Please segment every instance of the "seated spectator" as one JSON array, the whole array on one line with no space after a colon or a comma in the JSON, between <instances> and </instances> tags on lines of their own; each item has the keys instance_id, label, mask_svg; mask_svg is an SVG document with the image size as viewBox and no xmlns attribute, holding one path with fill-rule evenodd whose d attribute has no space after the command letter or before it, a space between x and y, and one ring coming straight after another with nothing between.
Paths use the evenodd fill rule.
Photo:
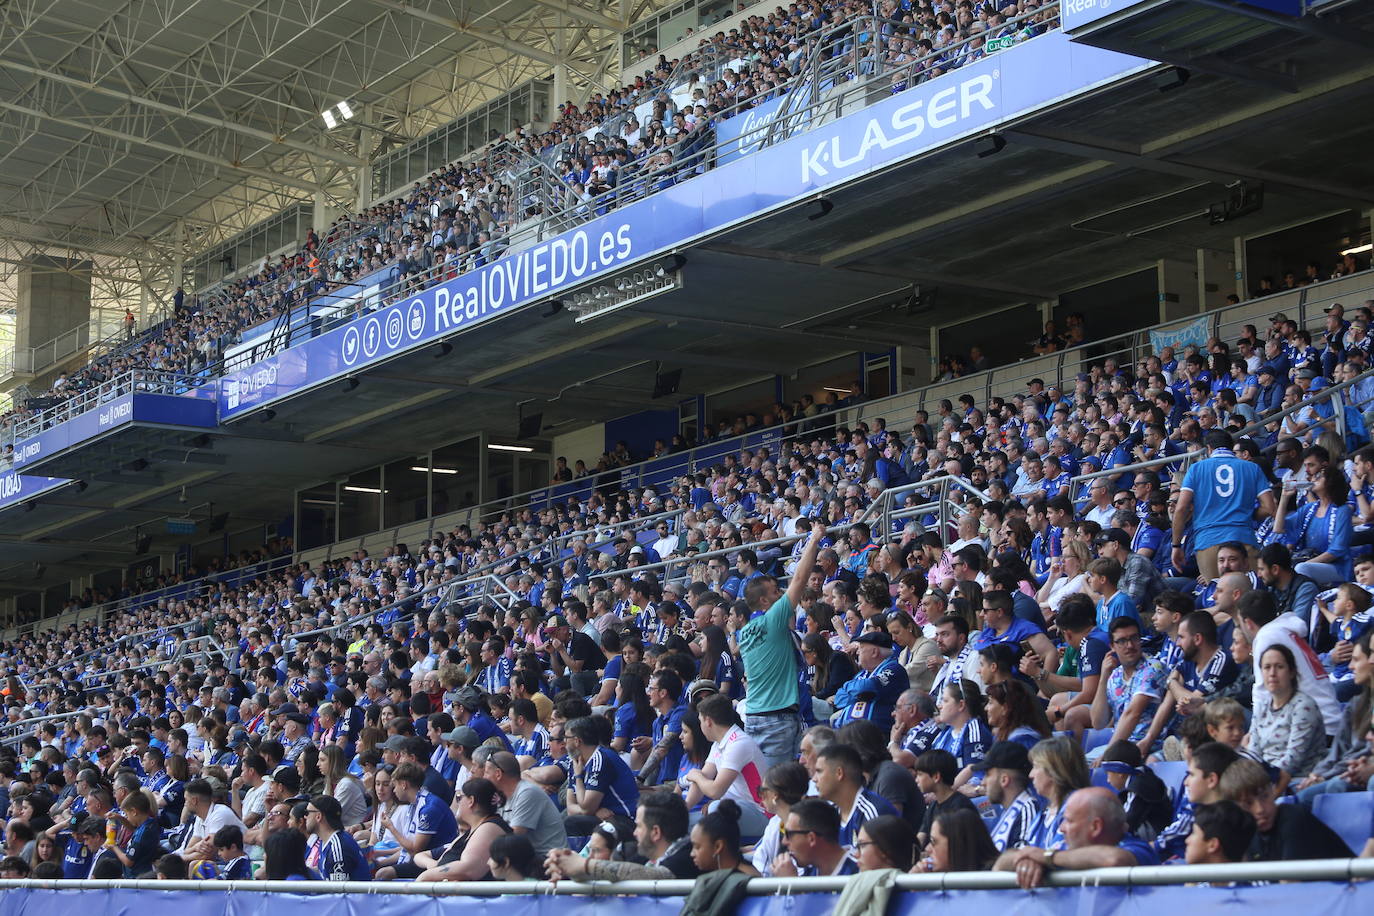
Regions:
<instances>
[{"instance_id":1,"label":"seated spectator","mask_svg":"<svg viewBox=\"0 0 1374 916\"><path fill-rule=\"evenodd\" d=\"M728 697L717 692L699 701L697 712L702 733L712 745L703 768L687 774L689 788L686 798L689 809L694 809L700 801L732 799L739 833L751 843L761 836L767 819L759 793L767 763L756 743L743 729L741 721ZM708 808L713 811L718 805L709 803Z\"/></svg>"},{"instance_id":2,"label":"seated spectator","mask_svg":"<svg viewBox=\"0 0 1374 916\"><path fill-rule=\"evenodd\" d=\"M1041 695L1049 700L1047 715L1052 723L1059 723L1077 735L1092 724L1091 707L1099 690L1103 661L1111 650L1107 633L1096 627L1096 613L1092 599L1085 595L1071 595L1062 603L1056 624L1068 647L1077 647L1072 671L1052 671L1037 654L1029 652L1021 661L1020 670L1037 684Z\"/></svg>"},{"instance_id":3,"label":"seated spectator","mask_svg":"<svg viewBox=\"0 0 1374 916\"><path fill-rule=\"evenodd\" d=\"M931 744L932 749L944 750L953 756L959 769L982 759L992 742L992 735L984 719L984 700L976 684L968 678L946 683L939 709L938 720L943 727Z\"/></svg>"},{"instance_id":4,"label":"seated spectator","mask_svg":"<svg viewBox=\"0 0 1374 916\"><path fill-rule=\"evenodd\" d=\"M881 869L895 869L903 873L912 869L915 852L915 831L905 819L888 815L884 815L865 822L854 845L860 872Z\"/></svg>"},{"instance_id":5,"label":"seated spectator","mask_svg":"<svg viewBox=\"0 0 1374 916\"><path fill-rule=\"evenodd\" d=\"M1352 530L1352 508L1348 505L1349 483L1338 465L1328 465L1311 480L1310 502L1294 508L1296 484L1285 480L1274 519L1274 535L1293 549L1296 557L1308 557L1294 567L1294 573L1310 578L1320 585L1332 585L1351 578L1353 574L1350 549Z\"/></svg>"},{"instance_id":6,"label":"seated spectator","mask_svg":"<svg viewBox=\"0 0 1374 916\"><path fill-rule=\"evenodd\" d=\"M792 807L785 824L784 839L788 853L778 855L771 870L776 877L810 876L842 876L856 874L859 870L858 863L847 846L840 843L841 817L835 806L819 799L804 799Z\"/></svg>"},{"instance_id":7,"label":"seated spectator","mask_svg":"<svg viewBox=\"0 0 1374 916\"><path fill-rule=\"evenodd\" d=\"M1174 805L1167 788L1154 771L1146 767L1139 748L1128 740L1110 743L1100 758L1100 769L1105 770L1109 786L1117 792L1127 815L1127 831L1151 842L1174 820Z\"/></svg>"},{"instance_id":8,"label":"seated spectator","mask_svg":"<svg viewBox=\"0 0 1374 916\"><path fill-rule=\"evenodd\" d=\"M831 722L837 727L852 721L870 721L884 729L891 729L893 722L893 711L899 696L910 687L908 675L893 653L893 642L891 636L883 630L862 633L852 641L858 646L857 653L860 671L836 692L834 699L837 711Z\"/></svg>"},{"instance_id":9,"label":"seated spectator","mask_svg":"<svg viewBox=\"0 0 1374 916\"><path fill-rule=\"evenodd\" d=\"M972 801L954 789L953 784L958 775L958 761L946 750L932 749L919 756L914 765L918 787L929 799L921 826L917 834L917 840L922 850L929 846L931 838L931 826L936 818L942 811L963 808L973 809Z\"/></svg>"},{"instance_id":10,"label":"seated spectator","mask_svg":"<svg viewBox=\"0 0 1374 916\"><path fill-rule=\"evenodd\" d=\"M1191 865L1202 864L1225 864L1244 861L1255 835L1256 827L1254 818L1234 802L1224 800L1203 805L1196 809L1193 827L1186 844L1186 863Z\"/></svg>"},{"instance_id":11,"label":"seated spectator","mask_svg":"<svg viewBox=\"0 0 1374 916\"><path fill-rule=\"evenodd\" d=\"M1136 617L1123 616L1113 619L1108 630L1114 652L1103 661L1104 676L1092 705L1092 721L1095 728L1113 727L1112 741L1131 740L1141 746L1142 755L1153 752L1160 740L1158 730L1153 728L1154 715L1166 692L1167 671L1157 658L1145 656L1142 650L1140 626Z\"/></svg>"},{"instance_id":12,"label":"seated spectator","mask_svg":"<svg viewBox=\"0 0 1374 916\"><path fill-rule=\"evenodd\" d=\"M1297 664L1292 652L1285 644L1274 644L1265 649L1259 660L1268 702L1256 706L1250 734L1250 748L1261 760L1279 771L1276 790L1279 794L1285 794L1291 779L1304 779L1326 751L1326 737L1321 713L1315 701L1300 691L1297 674Z\"/></svg>"},{"instance_id":13,"label":"seated spectator","mask_svg":"<svg viewBox=\"0 0 1374 916\"><path fill-rule=\"evenodd\" d=\"M639 799L634 821L634 832L639 854L648 860L643 865L625 861L604 861L586 858L567 849L554 849L546 859L546 871L550 880L586 878L590 880L659 880L673 878L692 879L700 873L691 854L687 808L681 796L664 790L645 792Z\"/></svg>"},{"instance_id":14,"label":"seated spectator","mask_svg":"<svg viewBox=\"0 0 1374 916\"><path fill-rule=\"evenodd\" d=\"M1068 736L1056 736L1037 743L1029 752L1031 786L1044 802L1039 818L1025 844L1048 849L1061 848L1064 841L1062 831L1063 809L1068 797L1074 792L1089 785L1090 779L1081 744Z\"/></svg>"},{"instance_id":15,"label":"seated spectator","mask_svg":"<svg viewBox=\"0 0 1374 916\"><path fill-rule=\"evenodd\" d=\"M989 870L998 858L998 852L983 820L972 807L942 810L931 824L931 839L925 855L912 871L939 873Z\"/></svg>"},{"instance_id":16,"label":"seated spectator","mask_svg":"<svg viewBox=\"0 0 1374 916\"><path fill-rule=\"evenodd\" d=\"M537 872L541 861L527 837L515 833L496 837L490 845L488 866L494 880L512 882L534 882L540 880Z\"/></svg>"},{"instance_id":17,"label":"seated spectator","mask_svg":"<svg viewBox=\"0 0 1374 916\"><path fill-rule=\"evenodd\" d=\"M1031 762L1025 745L1011 741L999 741L991 747L982 761L974 767L983 773L982 786L990 803L1000 807L1001 812L991 832L991 839L997 850L1001 852L1031 843L1035 838L1043 801L1030 785Z\"/></svg>"},{"instance_id":18,"label":"seated spectator","mask_svg":"<svg viewBox=\"0 0 1374 916\"><path fill-rule=\"evenodd\" d=\"M1220 794L1249 812L1256 824L1256 832L1245 857L1247 861L1283 861L1350 857L1352 852L1343 840L1302 805L1294 804L1277 805L1277 787L1265 767L1252 759L1242 757L1230 764L1222 776Z\"/></svg>"},{"instance_id":19,"label":"seated spectator","mask_svg":"<svg viewBox=\"0 0 1374 916\"><path fill-rule=\"evenodd\" d=\"M458 816L460 830L453 840L440 851L438 847L416 854L415 864L424 870L415 878L420 882L459 880L484 880L490 877L489 862L490 846L496 838L511 834L510 826L497 814L507 799L488 779L474 776L465 782L458 801Z\"/></svg>"},{"instance_id":20,"label":"seated spectator","mask_svg":"<svg viewBox=\"0 0 1374 916\"><path fill-rule=\"evenodd\" d=\"M1137 866L1158 864L1158 859L1151 847L1127 831L1126 813L1119 799L1108 788L1091 787L1075 791L1065 802L1063 821L1064 848L1060 850L1026 846L1003 853L995 862L995 869L1016 872L1019 885L1026 888L1041 886L1047 869L1059 868L1072 869Z\"/></svg>"},{"instance_id":21,"label":"seated spectator","mask_svg":"<svg viewBox=\"0 0 1374 916\"><path fill-rule=\"evenodd\" d=\"M721 870L738 872L751 876L758 876L758 872L746 858L740 848L740 814L738 806L733 799L726 798L721 800L712 811L707 812L691 830L691 853L694 864L702 874Z\"/></svg>"}]
</instances>

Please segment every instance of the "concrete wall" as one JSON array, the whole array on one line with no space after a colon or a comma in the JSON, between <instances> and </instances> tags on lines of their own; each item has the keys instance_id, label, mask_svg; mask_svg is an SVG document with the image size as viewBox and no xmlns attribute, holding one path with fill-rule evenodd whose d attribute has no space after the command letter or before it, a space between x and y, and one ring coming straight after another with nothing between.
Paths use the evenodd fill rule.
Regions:
<instances>
[{"instance_id":1,"label":"concrete wall","mask_svg":"<svg viewBox=\"0 0 1374 916\"><path fill-rule=\"evenodd\" d=\"M35 255L19 269L16 310L16 345L21 348L41 346L70 331L88 328L91 311L91 262ZM85 345L89 341L82 337L80 344Z\"/></svg>"}]
</instances>

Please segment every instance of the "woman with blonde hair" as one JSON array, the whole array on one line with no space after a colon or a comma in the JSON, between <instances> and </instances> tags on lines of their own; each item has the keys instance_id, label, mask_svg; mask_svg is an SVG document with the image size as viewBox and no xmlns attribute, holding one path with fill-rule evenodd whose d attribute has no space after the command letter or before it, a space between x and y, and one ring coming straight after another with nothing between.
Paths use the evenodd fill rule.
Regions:
<instances>
[{"instance_id":1,"label":"woman with blonde hair","mask_svg":"<svg viewBox=\"0 0 1374 916\"><path fill-rule=\"evenodd\" d=\"M1063 806L1069 795L1076 790L1090 785L1090 775L1081 745L1070 736L1055 736L1040 741L1031 748L1029 756L1032 765L1030 779L1034 789L1046 802L1028 845L1046 849L1052 848L1063 840L1061 828Z\"/></svg>"},{"instance_id":2,"label":"woman with blonde hair","mask_svg":"<svg viewBox=\"0 0 1374 916\"><path fill-rule=\"evenodd\" d=\"M319 763L324 776L324 792L340 802L342 820L345 827L350 827L363 821L367 815L369 806L366 791L361 781L348 771L349 762L343 749L331 743L321 751Z\"/></svg>"},{"instance_id":3,"label":"woman with blonde hair","mask_svg":"<svg viewBox=\"0 0 1374 916\"><path fill-rule=\"evenodd\" d=\"M1086 544L1077 540L1068 540L1062 546L1062 556L1051 560L1050 572L1044 584L1035 595L1048 623L1053 620L1064 599L1070 595L1084 591L1086 580L1086 568L1092 557Z\"/></svg>"}]
</instances>

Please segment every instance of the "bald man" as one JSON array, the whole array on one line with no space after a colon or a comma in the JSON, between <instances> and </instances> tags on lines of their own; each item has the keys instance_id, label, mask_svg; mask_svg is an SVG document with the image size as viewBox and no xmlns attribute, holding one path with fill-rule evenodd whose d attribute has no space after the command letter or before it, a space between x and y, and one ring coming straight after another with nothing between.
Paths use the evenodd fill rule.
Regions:
<instances>
[{"instance_id":1,"label":"bald man","mask_svg":"<svg viewBox=\"0 0 1374 916\"><path fill-rule=\"evenodd\" d=\"M1041 887L1048 871L1055 869L1074 870L1159 864L1158 857L1147 843L1128 833L1125 811L1116 793L1104 787L1091 787L1074 791L1065 802L1061 827L1065 847L1060 850L1025 847L1009 850L1000 856L995 865L996 870L1015 871L1021 888Z\"/></svg>"}]
</instances>

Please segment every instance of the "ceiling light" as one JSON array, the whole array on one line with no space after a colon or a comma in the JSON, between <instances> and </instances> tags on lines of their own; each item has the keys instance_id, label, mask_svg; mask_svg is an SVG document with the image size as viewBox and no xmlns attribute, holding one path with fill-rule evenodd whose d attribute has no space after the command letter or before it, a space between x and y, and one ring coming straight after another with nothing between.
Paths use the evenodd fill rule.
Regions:
<instances>
[{"instance_id":1,"label":"ceiling light","mask_svg":"<svg viewBox=\"0 0 1374 916\"><path fill-rule=\"evenodd\" d=\"M342 488L344 491L351 492L373 494L381 494L383 491L379 488L375 488L349 485Z\"/></svg>"},{"instance_id":2,"label":"ceiling light","mask_svg":"<svg viewBox=\"0 0 1374 916\"><path fill-rule=\"evenodd\" d=\"M496 444L490 444L486 447L490 450L527 453L534 451L533 447Z\"/></svg>"},{"instance_id":3,"label":"ceiling light","mask_svg":"<svg viewBox=\"0 0 1374 916\"><path fill-rule=\"evenodd\" d=\"M1343 256L1368 252L1374 249L1374 244L1367 243L1367 244L1362 245L1343 250L1339 253Z\"/></svg>"},{"instance_id":4,"label":"ceiling light","mask_svg":"<svg viewBox=\"0 0 1374 916\"><path fill-rule=\"evenodd\" d=\"M327 129L331 130L339 126L341 122L351 120L354 116L354 111L349 102L341 101L321 112L321 116L325 123Z\"/></svg>"},{"instance_id":5,"label":"ceiling light","mask_svg":"<svg viewBox=\"0 0 1374 916\"><path fill-rule=\"evenodd\" d=\"M840 394L849 394L851 389L845 388L840 388L829 386L823 386L823 391L832 392Z\"/></svg>"},{"instance_id":6,"label":"ceiling light","mask_svg":"<svg viewBox=\"0 0 1374 916\"><path fill-rule=\"evenodd\" d=\"M456 469L444 468L436 467L431 469L423 466L412 466L410 470L423 473L431 470L436 474L442 474L455 475L461 472Z\"/></svg>"}]
</instances>

